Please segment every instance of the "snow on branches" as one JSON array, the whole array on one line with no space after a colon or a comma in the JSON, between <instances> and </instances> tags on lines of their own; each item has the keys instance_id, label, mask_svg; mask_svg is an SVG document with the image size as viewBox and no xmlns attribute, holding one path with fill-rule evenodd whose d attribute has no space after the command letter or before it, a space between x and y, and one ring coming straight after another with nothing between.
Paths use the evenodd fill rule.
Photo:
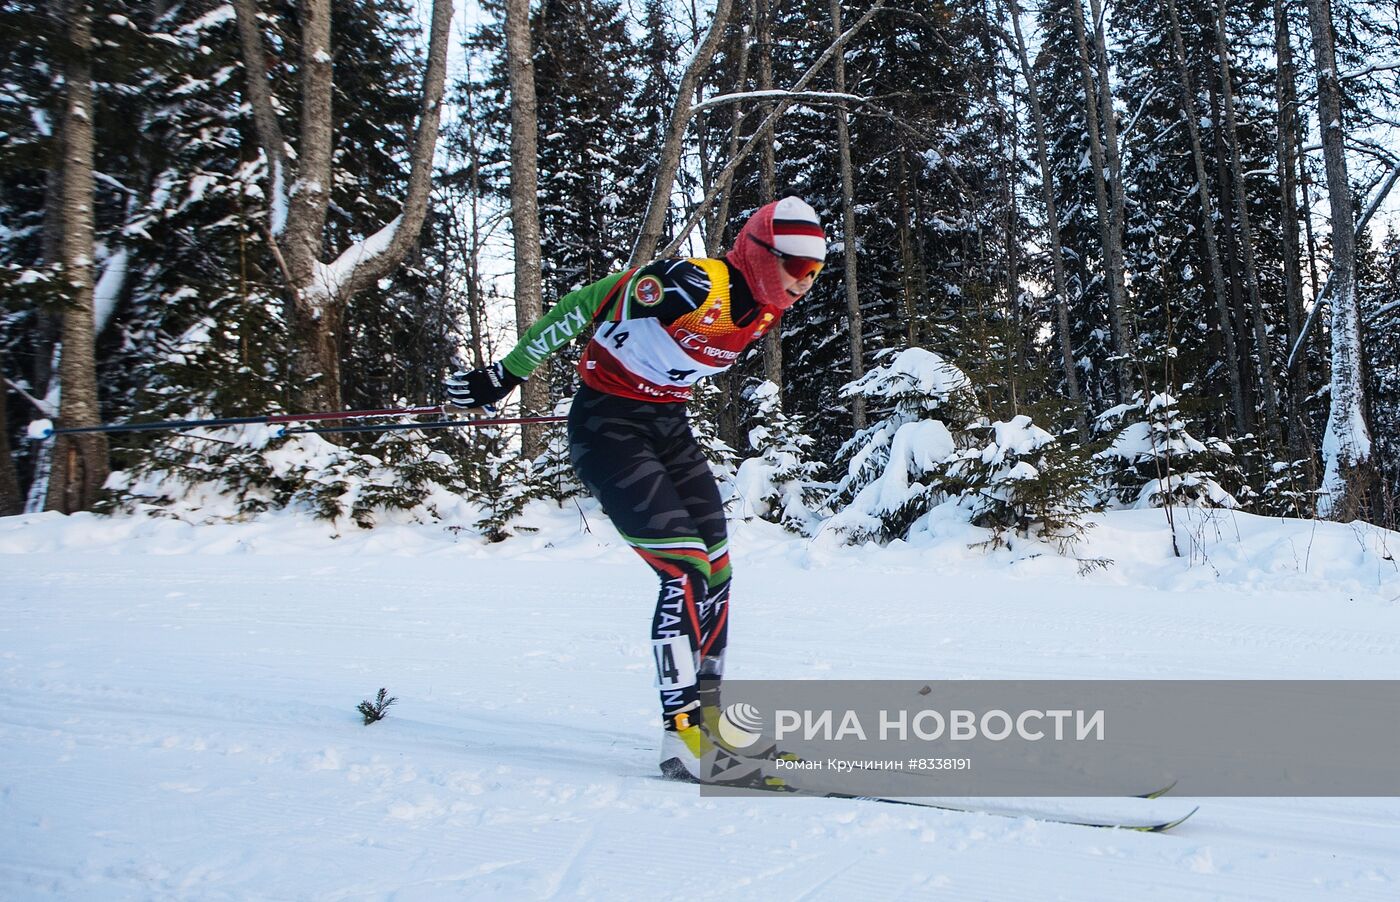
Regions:
<instances>
[{"instance_id":1,"label":"snow on branches","mask_svg":"<svg viewBox=\"0 0 1400 902\"><path fill-rule=\"evenodd\" d=\"M1098 417L1098 429L1108 431L1134 414L1142 417L1120 428L1109 447L1095 455L1105 488L1115 498L1129 507L1143 508L1179 505L1202 507L1237 508L1240 502L1217 482L1217 469L1233 465L1233 451L1227 443L1217 437L1199 441L1188 432L1175 397L1161 392L1144 403L1140 394L1130 403L1111 408Z\"/></svg>"},{"instance_id":2,"label":"snow on branches","mask_svg":"<svg viewBox=\"0 0 1400 902\"><path fill-rule=\"evenodd\" d=\"M810 536L820 521L816 509L818 501L831 486L818 481L821 465L807 457L815 441L802 431L797 421L782 412L778 386L765 379L749 388L745 395L753 408L753 416L760 424L750 430L748 436L751 447L758 455L741 462L736 477L736 492L740 507L737 513L741 519L759 518L779 524L796 533Z\"/></svg>"}]
</instances>

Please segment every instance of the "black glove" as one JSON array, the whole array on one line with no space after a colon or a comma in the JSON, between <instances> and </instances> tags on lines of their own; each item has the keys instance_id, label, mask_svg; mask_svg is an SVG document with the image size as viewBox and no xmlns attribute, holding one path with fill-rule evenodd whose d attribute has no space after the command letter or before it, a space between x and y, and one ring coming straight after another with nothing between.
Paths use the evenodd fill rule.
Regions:
<instances>
[{"instance_id":1,"label":"black glove","mask_svg":"<svg viewBox=\"0 0 1400 902\"><path fill-rule=\"evenodd\" d=\"M502 363L497 362L485 367L468 371L459 371L447 379L444 384L447 403L452 406L462 408L479 408L496 404L524 381L504 367Z\"/></svg>"}]
</instances>

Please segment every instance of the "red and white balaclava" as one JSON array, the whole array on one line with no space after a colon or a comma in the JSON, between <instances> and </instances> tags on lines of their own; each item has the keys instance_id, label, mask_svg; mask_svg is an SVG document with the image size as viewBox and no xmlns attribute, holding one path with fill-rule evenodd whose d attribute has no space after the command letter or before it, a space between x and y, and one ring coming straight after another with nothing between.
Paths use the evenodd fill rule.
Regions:
<instances>
[{"instance_id":1,"label":"red and white balaclava","mask_svg":"<svg viewBox=\"0 0 1400 902\"><path fill-rule=\"evenodd\" d=\"M745 224L727 258L744 276L756 300L765 305L785 311L796 300L784 290L781 272L781 261L764 246L770 246L785 254L821 260L827 255L825 235L816 211L800 198L790 196L761 207ZM751 236L763 244L756 243Z\"/></svg>"}]
</instances>

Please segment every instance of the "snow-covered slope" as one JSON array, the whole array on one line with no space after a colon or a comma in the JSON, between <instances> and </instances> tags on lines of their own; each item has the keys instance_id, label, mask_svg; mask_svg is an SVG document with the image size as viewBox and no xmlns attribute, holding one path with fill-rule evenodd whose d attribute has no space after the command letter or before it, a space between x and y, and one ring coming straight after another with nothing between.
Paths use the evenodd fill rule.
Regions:
<instances>
[{"instance_id":1,"label":"snow-covered slope","mask_svg":"<svg viewBox=\"0 0 1400 902\"><path fill-rule=\"evenodd\" d=\"M701 799L694 788L654 780L657 735L646 639L654 582L599 515L590 509L585 532L577 512L532 512L538 530L494 547L436 525L390 524L368 532L281 516L238 525L43 515L0 520L0 898L124 899L750 898L1169 899L1392 899L1400 897L1400 800L1211 800L1175 834L1144 835L835 800ZM1080 556L1116 562L1080 575L1078 565L1033 546L988 554L967 547L982 536L951 518L935 522L919 545L856 549L790 538L765 524L737 524L730 676L749 678L1400 678L1400 536L1358 526L1179 513L1177 559L1160 510L1101 516ZM386 720L365 728L354 708L384 685L399 700Z\"/></svg>"}]
</instances>

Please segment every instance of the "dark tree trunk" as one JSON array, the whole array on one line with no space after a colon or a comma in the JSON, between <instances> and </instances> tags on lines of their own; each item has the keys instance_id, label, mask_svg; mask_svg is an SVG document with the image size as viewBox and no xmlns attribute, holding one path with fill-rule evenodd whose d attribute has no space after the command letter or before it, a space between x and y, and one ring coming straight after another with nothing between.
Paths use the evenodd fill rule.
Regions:
<instances>
[{"instance_id":1,"label":"dark tree trunk","mask_svg":"<svg viewBox=\"0 0 1400 902\"><path fill-rule=\"evenodd\" d=\"M858 379L865 374L862 334L863 324L858 287L858 247L854 201L854 181L847 106L843 101L837 108L837 130L842 189L844 260L844 285L846 298L849 360L852 380ZM858 395L852 398L852 425L855 430L865 429L867 423L864 397ZM843 56L838 55L834 62L834 86L837 93L844 94L846 90L846 74ZM840 0L830 0L830 14L834 36L842 32Z\"/></svg>"},{"instance_id":2,"label":"dark tree trunk","mask_svg":"<svg viewBox=\"0 0 1400 902\"><path fill-rule=\"evenodd\" d=\"M1228 293L1220 250L1215 231L1215 208L1210 194L1195 99L1195 90L1185 54L1184 43L1174 0L1166 0L1181 91L1180 110L1189 132L1196 182L1196 191L1201 208L1202 234L1220 326L1219 332L1225 350L1235 430L1239 435L1247 431L1247 417L1237 349L1228 304Z\"/></svg>"},{"instance_id":3,"label":"dark tree trunk","mask_svg":"<svg viewBox=\"0 0 1400 902\"><path fill-rule=\"evenodd\" d=\"M1255 257L1255 244L1239 141L1228 37L1226 31L1226 0L1219 0L1215 26L1221 82L1222 100L1225 113L1225 135L1229 150L1230 175L1233 186L1245 279L1256 348L1259 383L1264 401L1265 430L1271 456L1282 452L1282 438L1277 391Z\"/></svg>"},{"instance_id":4,"label":"dark tree trunk","mask_svg":"<svg viewBox=\"0 0 1400 902\"><path fill-rule=\"evenodd\" d=\"M61 390L59 425L69 427L98 425L100 421L96 373L93 297L94 221L94 115L91 64L92 43L91 13L86 0L71 0L67 8L67 55L65 77L62 270L66 290L59 375ZM62 435L55 438L46 509L70 513L91 509L99 497L108 474L107 439L103 434Z\"/></svg>"},{"instance_id":5,"label":"dark tree trunk","mask_svg":"<svg viewBox=\"0 0 1400 902\"><path fill-rule=\"evenodd\" d=\"M1015 40L1014 50L1019 62L1032 112L1032 123L1036 141L1036 154L1042 181L1042 199L1045 204L1050 245L1058 337L1067 397L1075 409L1076 428L1082 438L1088 438L1086 411L1079 384L1071 340L1068 310L1068 293L1055 191L1048 151L1049 144L1042 105L1019 21L1020 12L1017 0L1010 0L1010 10Z\"/></svg>"},{"instance_id":6,"label":"dark tree trunk","mask_svg":"<svg viewBox=\"0 0 1400 902\"><path fill-rule=\"evenodd\" d=\"M23 513L24 499L21 492L17 473L13 462L12 451L9 439L7 404L8 388L4 382L4 356L0 353L0 516L8 516Z\"/></svg>"},{"instance_id":7,"label":"dark tree trunk","mask_svg":"<svg viewBox=\"0 0 1400 902\"><path fill-rule=\"evenodd\" d=\"M1132 394L1132 381L1123 311L1126 305L1118 262L1121 258L1121 234L1115 225L1107 180L1112 178L1105 156L1104 143L1099 123L1100 96L1094 85L1093 65L1080 0L1070 0L1070 16L1078 47L1078 56L1091 162L1094 171L1092 175L1107 294L1112 346L1115 359L1112 366L1121 400L1126 401ZM1112 108L1104 111L1104 116L1112 116Z\"/></svg>"},{"instance_id":8,"label":"dark tree trunk","mask_svg":"<svg viewBox=\"0 0 1400 902\"><path fill-rule=\"evenodd\" d=\"M1283 0L1274 0L1273 7L1277 69L1276 82L1277 131L1275 149L1281 205L1282 249L1289 347L1293 348L1298 342L1304 316L1302 302L1302 274L1299 266L1300 240L1297 215L1297 157L1293 138L1297 130L1295 73L1287 13ZM1289 415L1289 447L1293 459L1307 461L1306 471L1309 475L1309 491L1317 488L1313 462L1315 454L1302 403L1309 392L1310 375L1306 351L1300 354L1288 385L1287 400Z\"/></svg>"}]
</instances>

